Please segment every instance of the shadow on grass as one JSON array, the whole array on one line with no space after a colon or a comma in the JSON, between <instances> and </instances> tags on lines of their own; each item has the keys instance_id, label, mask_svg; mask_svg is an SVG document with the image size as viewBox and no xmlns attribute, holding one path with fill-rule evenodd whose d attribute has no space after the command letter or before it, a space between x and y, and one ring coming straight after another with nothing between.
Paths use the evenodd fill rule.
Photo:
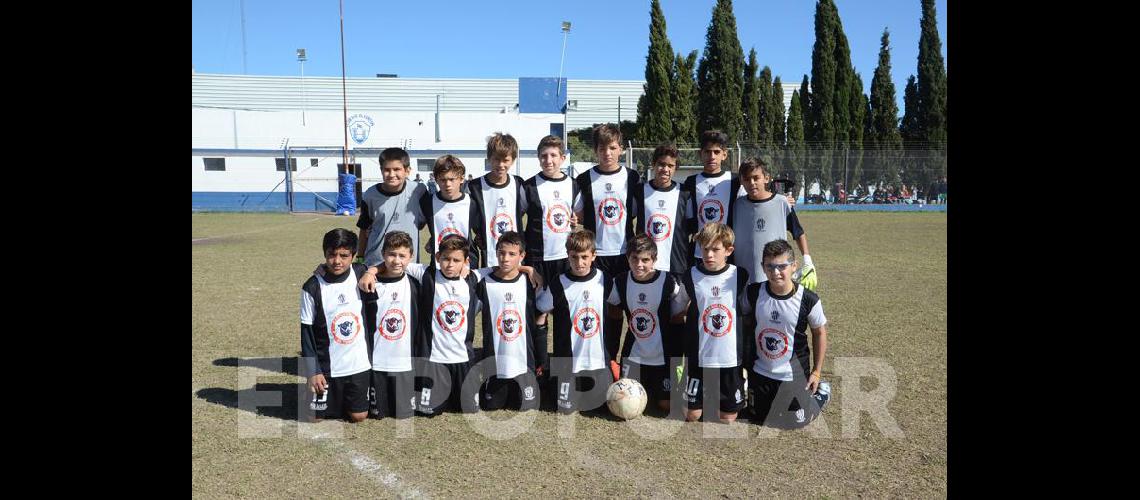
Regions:
<instances>
[{"instance_id":1,"label":"shadow on grass","mask_svg":"<svg viewBox=\"0 0 1140 500\"><path fill-rule=\"evenodd\" d=\"M241 367L249 367L261 369L267 371L277 372L289 375L299 375L298 364L298 357L282 357L248 358L227 357L214 360L212 365L226 367L239 367L239 362Z\"/></svg>"},{"instance_id":2,"label":"shadow on grass","mask_svg":"<svg viewBox=\"0 0 1140 500\"><path fill-rule=\"evenodd\" d=\"M294 421L298 420L298 403L300 395L307 390L305 384L271 383L258 383L252 388L236 391L225 388L207 388L201 389L195 393L197 397L211 403L250 412L256 415Z\"/></svg>"}]
</instances>

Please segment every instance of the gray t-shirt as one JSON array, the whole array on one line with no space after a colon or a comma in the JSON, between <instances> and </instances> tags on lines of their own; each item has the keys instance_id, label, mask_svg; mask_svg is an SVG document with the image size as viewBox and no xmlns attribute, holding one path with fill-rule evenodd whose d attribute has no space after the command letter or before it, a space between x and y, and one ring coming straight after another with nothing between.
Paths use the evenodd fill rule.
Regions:
<instances>
[{"instance_id":1,"label":"gray t-shirt","mask_svg":"<svg viewBox=\"0 0 1140 500\"><path fill-rule=\"evenodd\" d=\"M765 282L767 278L762 269L763 247L769 242L779 239L787 239L787 232L791 231L793 240L803 234L797 216L785 197L781 194L776 194L764 200L754 201L744 196L738 197L734 203L733 229L735 236L734 264L748 271L749 282Z\"/></svg>"},{"instance_id":2,"label":"gray t-shirt","mask_svg":"<svg viewBox=\"0 0 1140 500\"><path fill-rule=\"evenodd\" d=\"M360 216L356 227L369 229L369 236L364 259L367 266L378 265L383 259L381 250L385 234L393 231L405 231L410 235L413 246L412 258L414 263L419 260L419 230L426 225L426 217L421 213L419 199L427 194L427 189L421 182L405 181L404 189L395 194L384 193L380 188L381 184L375 184L362 194L359 208Z\"/></svg>"}]
</instances>

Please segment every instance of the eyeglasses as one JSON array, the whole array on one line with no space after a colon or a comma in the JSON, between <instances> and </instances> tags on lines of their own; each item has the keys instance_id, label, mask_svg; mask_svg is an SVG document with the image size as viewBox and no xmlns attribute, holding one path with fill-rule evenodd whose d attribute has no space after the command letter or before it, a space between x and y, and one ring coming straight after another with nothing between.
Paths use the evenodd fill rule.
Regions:
<instances>
[{"instance_id":1,"label":"eyeglasses","mask_svg":"<svg viewBox=\"0 0 1140 500\"><path fill-rule=\"evenodd\" d=\"M780 264L764 264L763 266L766 270L770 272L774 272L778 271L783 272L787 268L796 262L792 261Z\"/></svg>"}]
</instances>

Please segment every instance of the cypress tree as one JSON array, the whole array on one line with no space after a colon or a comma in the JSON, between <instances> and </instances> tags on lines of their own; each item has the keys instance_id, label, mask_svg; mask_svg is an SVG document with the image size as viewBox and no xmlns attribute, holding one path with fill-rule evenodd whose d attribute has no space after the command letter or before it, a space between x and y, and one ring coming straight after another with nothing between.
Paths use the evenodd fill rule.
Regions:
<instances>
[{"instance_id":1,"label":"cypress tree","mask_svg":"<svg viewBox=\"0 0 1140 500\"><path fill-rule=\"evenodd\" d=\"M696 120L697 90L694 78L694 67L697 57L698 51L694 50L686 57L677 52L674 62L672 88L673 139L679 143L692 143L698 139Z\"/></svg>"},{"instance_id":2,"label":"cypress tree","mask_svg":"<svg viewBox=\"0 0 1140 500\"><path fill-rule=\"evenodd\" d=\"M930 143L943 143L946 139L946 73L941 52L941 44L937 29L935 6L934 0L922 0L921 33L919 43L917 86L920 115L921 139Z\"/></svg>"},{"instance_id":3,"label":"cypress tree","mask_svg":"<svg viewBox=\"0 0 1140 500\"><path fill-rule=\"evenodd\" d=\"M651 21L648 53L646 59L644 93L638 104L637 129L637 139L650 143L655 143L671 139L673 130L672 115L671 75L673 66L673 53L671 45L666 34L666 22L658 0L653 0L651 4Z\"/></svg>"},{"instance_id":4,"label":"cypress tree","mask_svg":"<svg viewBox=\"0 0 1140 500\"><path fill-rule=\"evenodd\" d=\"M731 0L717 0L706 35L706 46L698 67L699 110L697 119L699 130L719 129L728 134L731 140L738 140L743 129L741 106L743 95L744 58L737 34L736 23Z\"/></svg>"},{"instance_id":5,"label":"cypress tree","mask_svg":"<svg viewBox=\"0 0 1140 500\"><path fill-rule=\"evenodd\" d=\"M893 182L897 181L899 152L902 148L902 141L898 125L898 112L895 89L892 78L889 39L889 31L885 29L882 35L878 62L871 85L870 110L868 114L867 136L864 141L868 148L875 153L876 163L881 170L880 181Z\"/></svg>"},{"instance_id":6,"label":"cypress tree","mask_svg":"<svg viewBox=\"0 0 1140 500\"><path fill-rule=\"evenodd\" d=\"M744 127L742 137L743 142L757 142L761 120L760 109L761 96L757 79L757 72L758 66L755 49L751 48L749 54L748 60L744 70L744 93L742 106L744 121Z\"/></svg>"},{"instance_id":7,"label":"cypress tree","mask_svg":"<svg viewBox=\"0 0 1140 500\"><path fill-rule=\"evenodd\" d=\"M764 66L759 75L757 84L758 88L764 90L758 91L758 115L759 117L757 141L759 148L766 153L771 153L773 142L773 121L771 105L771 101L768 96L772 82L772 72L768 66Z\"/></svg>"},{"instance_id":8,"label":"cypress tree","mask_svg":"<svg viewBox=\"0 0 1140 500\"><path fill-rule=\"evenodd\" d=\"M804 111L800 94L798 90L793 92L788 113L786 150L788 159L785 163L790 175L795 179L800 187L807 187L802 177L804 172L804 164L806 152L804 123L803 121Z\"/></svg>"}]
</instances>

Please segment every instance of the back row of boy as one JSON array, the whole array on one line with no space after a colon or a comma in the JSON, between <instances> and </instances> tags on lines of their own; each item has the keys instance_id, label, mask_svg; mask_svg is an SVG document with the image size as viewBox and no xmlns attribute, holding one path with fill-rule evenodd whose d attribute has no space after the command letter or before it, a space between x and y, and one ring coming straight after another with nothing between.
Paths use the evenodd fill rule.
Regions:
<instances>
[{"instance_id":1,"label":"back row of boy","mask_svg":"<svg viewBox=\"0 0 1140 500\"><path fill-rule=\"evenodd\" d=\"M320 363L310 363L314 408L339 418L346 409L356 422L368 416L367 388L374 389L377 416L409 417L416 410L429 415L455 405L467 412L509 406L530 410L539 404L538 376L555 375L559 411L591 409L602 401L579 401L579 396L618 377L616 365L622 310L630 322L620 370L640 380L663 409L668 409L672 368L685 354L687 380L683 385L689 421L701 418L704 379L719 386L720 420L730 422L744 405L744 368L751 368L749 395L755 418L763 422L783 382L794 382L793 398L782 396L774 415L803 425L819 412L818 406L805 412L799 402L817 391L826 343L826 322L817 296L791 279L799 267L783 233L791 231L804 257L803 285L814 289L815 275L803 230L787 198L767 191L771 176L762 160L744 161L739 178L719 168L727 153L727 135L713 130L701 135L701 155L706 168L680 185L672 180L679 154L671 145L658 146L653 155L654 179L640 186L635 171L620 166L621 134L609 123L594 129L594 145L600 164L572 180L559 169L566 156L560 138L545 136L537 148L542 171L527 181L507 173L518 154L518 145L510 135L494 134L486 149L492 172L463 186L465 167L451 154L438 159L433 172L440 191L430 196L421 184L404 182L410 170L407 152L392 147L380 155L384 180L362 195L359 239L346 230L333 230L324 242L326 272L307 281L302 294L302 352ZM482 371L490 377L467 377L473 359L474 313L484 312ZM430 267L418 265L418 230L427 225L432 240L425 246L437 257ZM554 360L547 360L545 313L553 311ZM340 306L313 300L338 290ZM471 260L488 266L461 278ZM356 252L364 254L363 265L348 266ZM809 326L813 332L814 360L805 335ZM517 231L526 213L525 243ZM360 328L375 333L356 343ZM358 305L366 321L349 314ZM587 231L570 231L581 220ZM354 349L354 363L342 361Z\"/></svg>"}]
</instances>

